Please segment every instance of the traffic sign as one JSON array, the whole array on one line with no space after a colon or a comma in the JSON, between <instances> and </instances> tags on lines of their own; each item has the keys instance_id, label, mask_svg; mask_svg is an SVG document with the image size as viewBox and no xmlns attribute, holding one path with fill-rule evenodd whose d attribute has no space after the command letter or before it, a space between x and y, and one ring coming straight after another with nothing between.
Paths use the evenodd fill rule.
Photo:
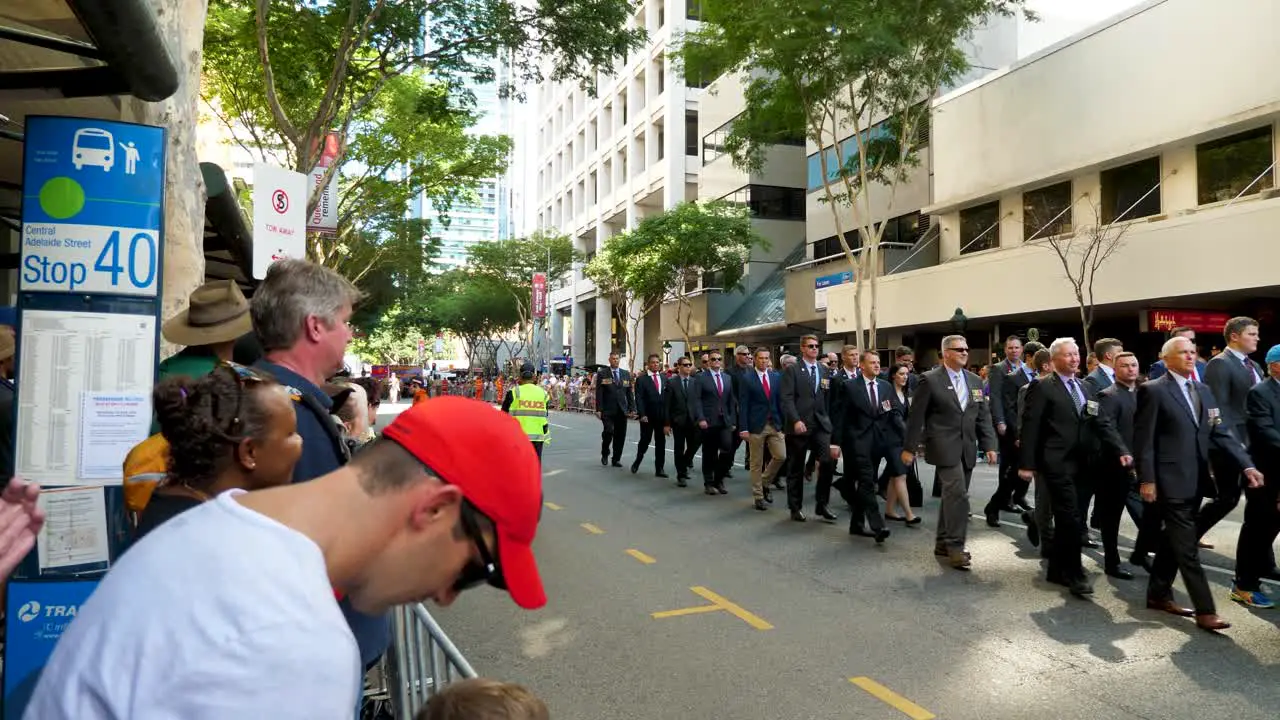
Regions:
<instances>
[{"instance_id":1,"label":"traffic sign","mask_svg":"<svg viewBox=\"0 0 1280 720\"><path fill-rule=\"evenodd\" d=\"M161 128L96 119L28 116L25 129L20 286L21 291L93 293L155 297L158 293L162 242L165 131Z\"/></svg>"},{"instance_id":2,"label":"traffic sign","mask_svg":"<svg viewBox=\"0 0 1280 720\"><path fill-rule=\"evenodd\" d=\"M305 257L306 211L306 175L263 163L255 163L254 168L253 209L253 275L255 279L263 279L270 265L280 259Z\"/></svg>"}]
</instances>

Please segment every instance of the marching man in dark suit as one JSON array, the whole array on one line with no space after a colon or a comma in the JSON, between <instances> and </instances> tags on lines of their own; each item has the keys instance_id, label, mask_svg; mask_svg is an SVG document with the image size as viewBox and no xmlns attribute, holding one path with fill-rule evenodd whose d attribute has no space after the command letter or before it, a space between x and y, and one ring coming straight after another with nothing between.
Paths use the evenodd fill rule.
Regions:
<instances>
[{"instance_id":1,"label":"marching man in dark suit","mask_svg":"<svg viewBox=\"0 0 1280 720\"><path fill-rule=\"evenodd\" d=\"M602 435L601 458L602 465L609 464L611 447L612 467L621 467L621 460L626 434L628 418L634 411L630 372L619 368L619 356L616 352L609 355L609 368L600 370L596 377L596 399L597 416L602 422Z\"/></svg>"},{"instance_id":2,"label":"marching man in dark suit","mask_svg":"<svg viewBox=\"0 0 1280 720\"><path fill-rule=\"evenodd\" d=\"M1130 451L1119 453L1112 447L1097 465L1096 508L1104 551L1104 564L1106 575L1120 579L1132 579L1134 574L1121 566L1118 545L1118 531L1121 518L1126 508L1136 526L1143 528L1144 509L1139 495L1132 463L1125 465L1124 458ZM1119 435L1125 448L1134 447L1134 422L1137 405L1136 394L1139 363L1135 353L1122 352L1113 357L1114 369L1114 383L1098 393L1098 401L1102 417ZM1132 557L1144 567L1149 565L1147 558L1149 549L1142 543L1155 535L1148 533L1146 537L1140 532Z\"/></svg>"},{"instance_id":3,"label":"marching man in dark suit","mask_svg":"<svg viewBox=\"0 0 1280 720\"><path fill-rule=\"evenodd\" d=\"M827 412L831 375L818 361L819 340L815 335L805 335L800 338L802 357L796 364L785 370L782 376L781 404L786 434L786 451L789 458L787 483L788 505L792 521L803 522L807 520L802 511L804 482L803 477L807 457L811 452L819 463L819 475L815 492L815 514L832 522L837 518L828 508L834 460L831 443L832 425Z\"/></svg>"},{"instance_id":4,"label":"marching man in dark suit","mask_svg":"<svg viewBox=\"0 0 1280 720\"><path fill-rule=\"evenodd\" d=\"M1186 617L1194 615L1198 626L1211 631L1229 628L1229 624L1219 618L1198 554L1197 516L1201 499L1212 487L1209 470L1209 450L1211 446L1228 454L1253 487L1262 486L1263 478L1238 440L1223 425L1222 413L1209 386L1191 379L1196 359L1196 347L1191 341L1180 337L1167 340L1161 352L1168 373L1139 387L1135 423L1134 452L1142 497L1147 503L1158 503L1164 528L1147 589L1147 607ZM1180 570L1195 609L1182 608L1173 601L1172 582Z\"/></svg>"},{"instance_id":5,"label":"marching man in dark suit","mask_svg":"<svg viewBox=\"0 0 1280 720\"><path fill-rule=\"evenodd\" d=\"M770 351L762 346L754 353L754 367L739 374L738 421L739 436L748 443L751 483L755 510L766 511L766 504L773 501L770 486L787 458L785 438L781 431L783 421L780 401L781 387L781 376L770 368ZM770 458L768 466L764 467L765 449L767 445Z\"/></svg>"},{"instance_id":6,"label":"marching man in dark suit","mask_svg":"<svg viewBox=\"0 0 1280 720\"><path fill-rule=\"evenodd\" d=\"M723 370L723 357L721 351L713 351L710 355L710 368L698 377L692 402L695 420L702 433L702 468L704 480L704 491L707 495L728 494L724 482L728 475L732 459L732 429L737 420L736 387L730 374Z\"/></svg>"},{"instance_id":7,"label":"marching man in dark suit","mask_svg":"<svg viewBox=\"0 0 1280 720\"><path fill-rule=\"evenodd\" d=\"M694 457L701 444L701 432L697 425L692 405L693 400L696 396L696 378L692 377L693 363L691 357L685 356L680 358L677 363L677 375L671 379L664 388L665 417L668 424L665 430L673 436L675 461L678 487L686 487Z\"/></svg>"},{"instance_id":8,"label":"marching man in dark suit","mask_svg":"<svg viewBox=\"0 0 1280 720\"><path fill-rule=\"evenodd\" d=\"M935 555L947 557L952 568L969 570L971 558L965 547L970 509L968 487L976 460L974 448L979 445L990 465L996 462L996 437L980 377L965 370L969 351L966 339L961 335L951 335L942 340L942 365L923 374L915 395L908 423L906 445L902 455L903 464L909 466L914 460L914 450L923 445L927 461L933 464L941 485L942 499L935 545Z\"/></svg>"},{"instance_id":9,"label":"marching man in dark suit","mask_svg":"<svg viewBox=\"0 0 1280 720\"><path fill-rule=\"evenodd\" d=\"M633 474L637 472L652 439L655 449L655 476L659 478L668 478L664 471L666 446L665 438L666 426L663 392L669 381L664 381L660 373L661 361L657 354L650 354L647 359L647 371L636 380L634 388L635 412L639 416L640 436L635 458L630 469Z\"/></svg>"},{"instance_id":10,"label":"marching man in dark suit","mask_svg":"<svg viewBox=\"0 0 1280 720\"><path fill-rule=\"evenodd\" d=\"M1202 381L1209 386L1220 405L1222 425L1248 448L1250 440L1247 428L1246 402L1250 389L1265 379L1266 375L1248 356L1257 350L1259 339L1259 329L1257 321L1247 317L1234 317L1227 322L1224 329L1226 349L1207 363ZM1235 508L1239 502L1242 485L1238 469L1228 454L1211 448L1210 462L1215 482L1214 491L1197 517L1200 538ZM1275 565L1272 553L1268 552L1271 567Z\"/></svg>"},{"instance_id":11,"label":"marching man in dark suit","mask_svg":"<svg viewBox=\"0 0 1280 720\"><path fill-rule=\"evenodd\" d=\"M1280 407L1280 344L1268 349L1265 357L1269 378L1253 387L1247 395L1247 428L1251 443L1250 451L1262 473L1271 479L1260 487L1246 489L1247 501L1237 549L1236 576L1231 599L1254 608L1274 608L1274 601L1261 591L1260 581L1275 565L1269 554L1280 531Z\"/></svg>"},{"instance_id":12,"label":"marching man in dark suit","mask_svg":"<svg viewBox=\"0 0 1280 720\"><path fill-rule=\"evenodd\" d=\"M830 413L833 430L832 438L833 454L843 453L845 462L845 476L841 484L843 495L853 509L849 530L850 534L874 537L877 543L883 543L890 533L886 527L876 496L876 479L881 460L887 460L896 468L894 475L905 475L905 469L899 466L900 458L889 458L891 425L898 411L893 404L894 390L888 382L879 378L879 354L871 349L861 352L859 373L837 384L833 390ZM870 531L864 530L864 520Z\"/></svg>"},{"instance_id":13,"label":"marching man in dark suit","mask_svg":"<svg viewBox=\"0 0 1280 720\"><path fill-rule=\"evenodd\" d=\"M1079 347L1071 338L1058 338L1049 346L1054 373L1037 384L1035 391L1028 395L1026 412L1021 429L1019 476L1030 482L1037 472L1042 476L1050 494L1055 530L1055 538L1049 558L1047 578L1050 582L1067 586L1072 594L1082 598L1094 592L1084 573L1081 560L1081 513L1078 508L1078 489L1092 469L1091 459L1103 445L1119 457L1119 462L1126 467L1132 464L1132 457L1116 431L1101 416L1095 389L1077 378L1080 361Z\"/></svg>"},{"instance_id":14,"label":"marching man in dark suit","mask_svg":"<svg viewBox=\"0 0 1280 720\"><path fill-rule=\"evenodd\" d=\"M988 526L999 527L999 512L1021 510L1010 505L1019 488L1025 485L1019 479L1017 471L1018 455L1015 432L1011 429L1015 422L1008 411L1012 401L1016 400L1016 388L1010 390L1008 378L1011 373L1021 372L1024 365L1024 349L1020 337L1011 334L1005 341L1005 359L989 366L987 376L992 422L997 434L999 455L998 486L984 510Z\"/></svg>"}]
</instances>

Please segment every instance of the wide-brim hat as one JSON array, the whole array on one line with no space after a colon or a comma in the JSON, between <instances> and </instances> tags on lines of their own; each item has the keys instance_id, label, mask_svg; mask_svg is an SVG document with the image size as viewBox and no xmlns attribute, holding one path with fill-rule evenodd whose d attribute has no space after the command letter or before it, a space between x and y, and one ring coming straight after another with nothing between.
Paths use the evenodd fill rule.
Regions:
<instances>
[{"instance_id":1,"label":"wide-brim hat","mask_svg":"<svg viewBox=\"0 0 1280 720\"><path fill-rule=\"evenodd\" d=\"M164 323L162 330L163 338L177 345L195 346L209 345L232 341L250 332L252 328L249 303L236 283L231 280L219 280L206 283L192 292L188 308Z\"/></svg>"}]
</instances>

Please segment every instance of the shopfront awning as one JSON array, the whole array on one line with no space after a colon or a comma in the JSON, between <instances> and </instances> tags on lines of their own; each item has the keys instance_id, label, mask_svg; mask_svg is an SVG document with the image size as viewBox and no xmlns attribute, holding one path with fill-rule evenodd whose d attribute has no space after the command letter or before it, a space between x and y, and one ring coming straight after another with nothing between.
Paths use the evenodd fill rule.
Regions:
<instances>
[{"instance_id":1,"label":"shopfront awning","mask_svg":"<svg viewBox=\"0 0 1280 720\"><path fill-rule=\"evenodd\" d=\"M148 0L20 0L0 3L0 222L15 227L20 215L23 128L28 115L52 115L110 118L121 118L121 95L131 95L146 101L161 101L177 90L179 77ZM0 267L16 268L18 257L0 256Z\"/></svg>"}]
</instances>

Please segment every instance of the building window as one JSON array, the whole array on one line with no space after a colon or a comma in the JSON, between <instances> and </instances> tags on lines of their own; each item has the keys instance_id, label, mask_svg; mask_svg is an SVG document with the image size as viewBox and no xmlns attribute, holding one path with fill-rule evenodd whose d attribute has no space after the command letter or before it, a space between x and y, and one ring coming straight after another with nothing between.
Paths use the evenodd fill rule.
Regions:
<instances>
[{"instance_id":1,"label":"building window","mask_svg":"<svg viewBox=\"0 0 1280 720\"><path fill-rule=\"evenodd\" d=\"M907 245L914 245L918 239L922 231L927 229L928 225L927 218L922 222L922 216L919 211L896 217L886 221L880 243L899 243Z\"/></svg>"},{"instance_id":2,"label":"building window","mask_svg":"<svg viewBox=\"0 0 1280 720\"><path fill-rule=\"evenodd\" d=\"M665 148L665 133L663 130L659 130L657 134L657 160L664 160Z\"/></svg>"},{"instance_id":3,"label":"building window","mask_svg":"<svg viewBox=\"0 0 1280 720\"><path fill-rule=\"evenodd\" d=\"M760 185L747 185L719 199L728 202L746 205L753 217L758 219L805 220L805 195L803 189Z\"/></svg>"},{"instance_id":4,"label":"building window","mask_svg":"<svg viewBox=\"0 0 1280 720\"><path fill-rule=\"evenodd\" d=\"M811 242L812 248L812 260L818 260L843 255L843 250L838 236L832 236ZM860 232L856 229L847 229L846 234L846 239L852 252L857 252L862 245Z\"/></svg>"},{"instance_id":5,"label":"building window","mask_svg":"<svg viewBox=\"0 0 1280 720\"><path fill-rule=\"evenodd\" d=\"M1157 215L1161 213L1160 160L1158 156L1101 172L1102 223L1107 224L1118 220L1125 221Z\"/></svg>"},{"instance_id":6,"label":"building window","mask_svg":"<svg viewBox=\"0 0 1280 720\"><path fill-rule=\"evenodd\" d=\"M657 27L662 28L665 24L665 0L660 0L657 7Z\"/></svg>"},{"instance_id":7,"label":"building window","mask_svg":"<svg viewBox=\"0 0 1280 720\"><path fill-rule=\"evenodd\" d=\"M1197 161L1198 203L1205 204L1231 200L1242 194L1254 194L1274 187L1272 126L1268 125L1263 127L1214 141L1198 145L1196 149Z\"/></svg>"},{"instance_id":8,"label":"building window","mask_svg":"<svg viewBox=\"0 0 1280 720\"><path fill-rule=\"evenodd\" d=\"M998 201L960 211L960 255L997 248L1000 244L1000 230L999 226L1000 216L999 202Z\"/></svg>"},{"instance_id":9,"label":"building window","mask_svg":"<svg viewBox=\"0 0 1280 720\"><path fill-rule=\"evenodd\" d=\"M685 119L685 148L687 156L698 156L699 118L697 111L687 111Z\"/></svg>"},{"instance_id":10,"label":"building window","mask_svg":"<svg viewBox=\"0 0 1280 720\"><path fill-rule=\"evenodd\" d=\"M725 154L725 142L732 129L733 123L737 117L731 119L705 136L702 142L702 162L705 166Z\"/></svg>"},{"instance_id":11,"label":"building window","mask_svg":"<svg viewBox=\"0 0 1280 720\"><path fill-rule=\"evenodd\" d=\"M1023 193L1024 233L1024 242L1071 233L1073 226L1073 218L1070 181Z\"/></svg>"},{"instance_id":12,"label":"building window","mask_svg":"<svg viewBox=\"0 0 1280 720\"><path fill-rule=\"evenodd\" d=\"M687 19L700 21L702 18L702 9L700 0L688 0L687 4L686 15Z\"/></svg>"}]
</instances>

